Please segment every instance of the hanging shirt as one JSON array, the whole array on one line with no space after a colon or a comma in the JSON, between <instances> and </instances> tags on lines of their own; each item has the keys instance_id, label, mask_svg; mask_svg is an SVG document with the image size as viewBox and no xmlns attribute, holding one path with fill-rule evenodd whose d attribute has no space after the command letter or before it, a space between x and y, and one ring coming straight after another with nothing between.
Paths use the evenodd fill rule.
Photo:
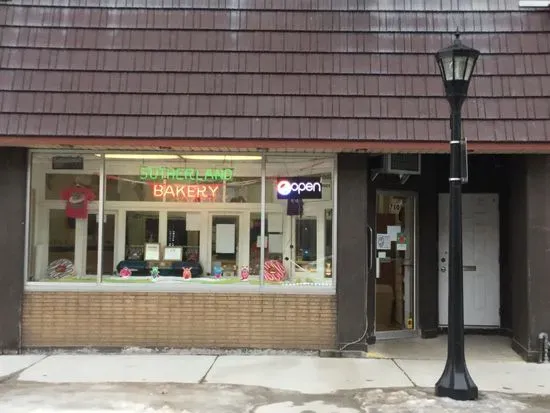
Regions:
<instances>
[{"instance_id":1,"label":"hanging shirt","mask_svg":"<svg viewBox=\"0 0 550 413\"><path fill-rule=\"evenodd\" d=\"M95 198L93 191L88 188L80 186L74 186L64 190L61 195L62 199L66 201L66 216L69 218L82 219L86 219L88 215L88 203Z\"/></svg>"}]
</instances>

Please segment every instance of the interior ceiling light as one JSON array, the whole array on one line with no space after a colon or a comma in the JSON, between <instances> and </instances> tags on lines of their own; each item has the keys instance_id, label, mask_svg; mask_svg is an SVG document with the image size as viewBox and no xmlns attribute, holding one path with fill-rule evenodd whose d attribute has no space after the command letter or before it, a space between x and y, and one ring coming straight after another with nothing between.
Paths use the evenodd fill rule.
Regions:
<instances>
[{"instance_id":1,"label":"interior ceiling light","mask_svg":"<svg viewBox=\"0 0 550 413\"><path fill-rule=\"evenodd\" d=\"M112 154L105 154L105 159L134 159L141 160L145 159L154 160L172 160L179 159L179 155L159 154L126 154L122 153L116 154L110 153ZM100 157L100 154L96 154L96 156Z\"/></svg>"},{"instance_id":2,"label":"interior ceiling light","mask_svg":"<svg viewBox=\"0 0 550 413\"><path fill-rule=\"evenodd\" d=\"M263 158L259 155L217 155L211 154L213 155L181 155L182 159L193 160L207 160L236 161L259 160Z\"/></svg>"},{"instance_id":3,"label":"interior ceiling light","mask_svg":"<svg viewBox=\"0 0 550 413\"><path fill-rule=\"evenodd\" d=\"M536 8L539 7L543 8L548 7L550 6L550 0L519 0L519 7L532 7Z\"/></svg>"}]
</instances>

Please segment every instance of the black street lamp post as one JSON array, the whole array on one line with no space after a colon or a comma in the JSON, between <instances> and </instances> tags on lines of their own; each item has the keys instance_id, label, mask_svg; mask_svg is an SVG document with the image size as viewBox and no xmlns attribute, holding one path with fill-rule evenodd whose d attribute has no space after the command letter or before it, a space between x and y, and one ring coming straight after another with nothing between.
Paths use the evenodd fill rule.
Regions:
<instances>
[{"instance_id":1,"label":"black street lamp post","mask_svg":"<svg viewBox=\"0 0 550 413\"><path fill-rule=\"evenodd\" d=\"M466 365L464 345L464 308L462 238L462 184L466 178L465 169L466 159L465 142L462 137L461 126L461 111L462 105L466 98L470 79L480 51L462 45L457 32L455 41L452 45L437 52L436 58L443 80L447 98L451 107L450 176L449 180L450 200L449 251L448 332L448 348L446 365L441 377L436 384L435 389L436 396L447 397L457 400L474 400L478 398L478 389L470 375Z\"/></svg>"}]
</instances>

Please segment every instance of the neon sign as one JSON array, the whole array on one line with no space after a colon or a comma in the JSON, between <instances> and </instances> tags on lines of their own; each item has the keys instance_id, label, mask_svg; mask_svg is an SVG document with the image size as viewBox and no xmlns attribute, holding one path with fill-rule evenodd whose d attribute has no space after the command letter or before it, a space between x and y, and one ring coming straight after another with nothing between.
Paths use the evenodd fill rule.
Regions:
<instances>
[{"instance_id":1,"label":"neon sign","mask_svg":"<svg viewBox=\"0 0 550 413\"><path fill-rule=\"evenodd\" d=\"M155 198L163 198L191 202L211 201L211 202L215 201L219 193L220 185L214 184L199 184L195 185L175 184L162 184L152 184L152 193Z\"/></svg>"},{"instance_id":2,"label":"neon sign","mask_svg":"<svg viewBox=\"0 0 550 413\"><path fill-rule=\"evenodd\" d=\"M320 178L310 178L280 178L277 182L276 186L277 196L278 199L322 199L322 187Z\"/></svg>"},{"instance_id":3,"label":"neon sign","mask_svg":"<svg viewBox=\"0 0 550 413\"><path fill-rule=\"evenodd\" d=\"M214 168L209 168L202 171L196 168L161 167L140 166L140 180L145 181L158 181L171 180L198 183L205 182L225 182L232 181L233 177L233 169L229 168L218 169Z\"/></svg>"}]
</instances>

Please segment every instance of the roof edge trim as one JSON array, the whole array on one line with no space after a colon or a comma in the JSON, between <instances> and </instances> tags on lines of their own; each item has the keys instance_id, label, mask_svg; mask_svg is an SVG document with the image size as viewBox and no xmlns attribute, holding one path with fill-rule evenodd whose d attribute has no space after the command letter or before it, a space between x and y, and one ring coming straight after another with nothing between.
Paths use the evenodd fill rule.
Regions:
<instances>
[{"instance_id":1,"label":"roof edge trim","mask_svg":"<svg viewBox=\"0 0 550 413\"><path fill-rule=\"evenodd\" d=\"M287 140L275 139L271 140L259 139L153 139L89 138L59 137L0 137L0 147L50 148L72 150L76 149L89 150L145 150L166 151L188 149L197 151L202 149L211 151L218 147L220 152L229 147L235 151L284 151L307 152L353 152L376 153L404 152L409 153L449 153L449 143L444 141L435 142L431 141L370 141L348 140ZM550 142L475 142L469 141L468 150L473 153L550 154Z\"/></svg>"}]
</instances>

